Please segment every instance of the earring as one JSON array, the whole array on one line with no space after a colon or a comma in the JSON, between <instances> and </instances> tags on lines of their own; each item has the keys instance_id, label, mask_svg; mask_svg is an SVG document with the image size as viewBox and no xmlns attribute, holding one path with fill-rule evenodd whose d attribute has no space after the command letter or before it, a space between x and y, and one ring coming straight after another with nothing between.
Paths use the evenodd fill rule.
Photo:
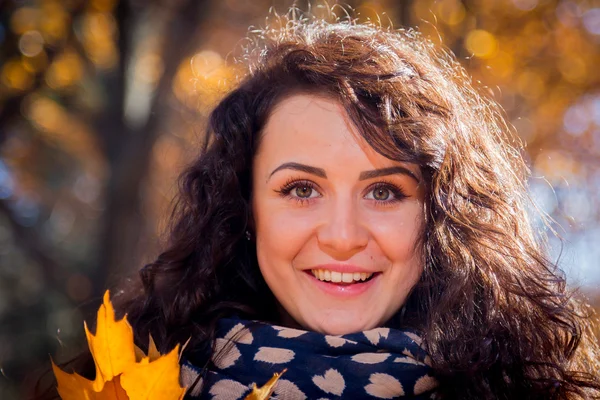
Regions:
<instances>
[{"instance_id":1,"label":"earring","mask_svg":"<svg viewBox=\"0 0 600 400\"><path fill-rule=\"evenodd\" d=\"M250 241L252 236L251 235L250 231L248 230L245 231L246 238L249 242Z\"/></svg>"}]
</instances>

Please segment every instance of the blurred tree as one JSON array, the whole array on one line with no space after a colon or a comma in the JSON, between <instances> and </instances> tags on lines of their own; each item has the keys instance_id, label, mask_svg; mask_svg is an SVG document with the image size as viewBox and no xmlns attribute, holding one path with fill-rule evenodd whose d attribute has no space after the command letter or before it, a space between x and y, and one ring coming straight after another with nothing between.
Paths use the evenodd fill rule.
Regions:
<instances>
[{"instance_id":1,"label":"blurred tree","mask_svg":"<svg viewBox=\"0 0 600 400\"><path fill-rule=\"evenodd\" d=\"M36 278L26 286L27 276L16 276L17 290L25 288L25 293L16 293L4 276L1 301L6 312L0 314L2 330L1 347L22 349L31 344L16 336L24 333L44 339L34 355L26 351L4 351L0 358L9 378L22 375L24 367L47 351L53 337L47 333L71 325L66 296L76 302L98 297L112 280L132 272L137 266L133 255L147 228L146 220L140 211L142 183L148 169L152 149L165 124L173 78L182 59L197 47L208 6L207 1L119 2L109 0L79 1L45 1L2 3L0 116L1 182L0 210L8 242L19 247L20 264L32 263ZM2 270L23 267L14 261L14 256L7 247L8 257L2 257Z\"/></svg>"},{"instance_id":2,"label":"blurred tree","mask_svg":"<svg viewBox=\"0 0 600 400\"><path fill-rule=\"evenodd\" d=\"M3 82L7 90L0 114L0 123L10 129L3 130L2 141L17 140L21 132L14 124L28 124L29 140L37 144L53 145L75 159L77 168L85 175L79 179L95 181L101 187L93 190L102 197L102 227L96 240L94 264L88 267L92 294L100 294L107 283L106 276L119 275L132 268L131 251L145 224L139 212L140 186L148 166L151 150L162 128L161 122L169 109L168 100L172 81L181 59L197 46L198 30L202 25L207 4L202 1L183 1L140 4L108 1L84 2L40 2L39 8L16 8L8 10L13 35L7 35L5 48L21 53L7 60L3 70ZM39 248L46 242L38 236L45 234L39 225L45 223L44 218L37 218L29 224L23 224L14 205L19 196L32 196L47 182L37 169L40 162L25 162L31 154L10 154L4 153L4 160L16 176L19 183L32 179L31 186L19 185L22 192L5 198L2 209L14 228L20 245L42 262L48 273L49 283L59 287L63 285L57 262L50 257L48 249ZM146 85L146 104L140 105L127 98L132 93L130 84ZM50 200L52 206L57 199L38 199L34 206L44 213L44 200ZM35 48L26 37L35 36L40 44ZM30 67L35 63L43 63L47 67ZM44 31L48 24L57 32ZM64 169L61 173L73 179Z\"/></svg>"}]
</instances>

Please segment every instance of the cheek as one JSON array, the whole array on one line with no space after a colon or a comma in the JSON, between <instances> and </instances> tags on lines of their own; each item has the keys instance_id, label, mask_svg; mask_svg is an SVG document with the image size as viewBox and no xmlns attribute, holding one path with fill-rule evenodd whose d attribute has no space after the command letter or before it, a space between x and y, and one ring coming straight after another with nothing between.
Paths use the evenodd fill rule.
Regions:
<instances>
[{"instance_id":1,"label":"cheek","mask_svg":"<svg viewBox=\"0 0 600 400\"><path fill-rule=\"evenodd\" d=\"M315 216L308 213L290 209L273 204L268 203L256 205L254 211L257 246L257 256L263 274L278 273L270 270L283 262L291 263L296 256L303 248L313 233L316 222Z\"/></svg>"},{"instance_id":2,"label":"cheek","mask_svg":"<svg viewBox=\"0 0 600 400\"><path fill-rule=\"evenodd\" d=\"M369 224L374 238L378 244L381 250L392 263L406 263L417 257L417 242L421 234L424 224L421 207L418 201L408 207L401 213L378 214L372 215Z\"/></svg>"}]
</instances>

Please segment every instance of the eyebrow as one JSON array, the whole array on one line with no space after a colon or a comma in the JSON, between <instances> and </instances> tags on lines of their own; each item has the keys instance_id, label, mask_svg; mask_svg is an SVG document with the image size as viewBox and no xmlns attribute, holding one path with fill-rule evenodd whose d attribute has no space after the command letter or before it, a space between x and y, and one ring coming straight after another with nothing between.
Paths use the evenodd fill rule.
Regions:
<instances>
[{"instance_id":1,"label":"eyebrow","mask_svg":"<svg viewBox=\"0 0 600 400\"><path fill-rule=\"evenodd\" d=\"M322 178L328 178L324 169L311 166L294 162L288 162L281 165L274 169L269 176L269 178L274 174L279 171L285 169L297 170L300 171L315 175Z\"/></svg>"},{"instance_id":2,"label":"eyebrow","mask_svg":"<svg viewBox=\"0 0 600 400\"><path fill-rule=\"evenodd\" d=\"M418 183L420 183L420 179L410 170L402 166L393 166L391 167L385 168L368 171L361 172L359 176L359 180L363 180L372 179L378 177L390 175L395 174L401 174L406 175L414 179Z\"/></svg>"},{"instance_id":3,"label":"eyebrow","mask_svg":"<svg viewBox=\"0 0 600 400\"><path fill-rule=\"evenodd\" d=\"M391 167L361 172L359 175L359 181L395 174L401 174L406 175L414 179L418 184L420 181L414 173L407 168L400 166ZM327 177L326 173L324 169L303 164L294 162L288 162L281 165L274 169L269 176L269 178L278 171L286 169L301 171L326 179Z\"/></svg>"}]
</instances>

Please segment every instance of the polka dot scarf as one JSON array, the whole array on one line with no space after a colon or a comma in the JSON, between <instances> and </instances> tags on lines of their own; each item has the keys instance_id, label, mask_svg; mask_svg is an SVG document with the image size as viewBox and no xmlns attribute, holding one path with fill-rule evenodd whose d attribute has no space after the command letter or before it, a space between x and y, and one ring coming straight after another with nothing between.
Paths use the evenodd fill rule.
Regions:
<instances>
[{"instance_id":1,"label":"polka dot scarf","mask_svg":"<svg viewBox=\"0 0 600 400\"><path fill-rule=\"evenodd\" d=\"M313 332L282 327L260 322L231 318L221 320L219 324L219 335L215 343L215 351L209 368L204 371L186 361L182 361L182 384L190 388L185 399L242 400L251 390L254 383L259 387L263 385L275 374L287 369L275 385L272 399L298 400L307 399L393 399L397 398L426 399L435 398L436 381L430 374L427 355L420 346L420 338L411 332L382 328L340 336L331 336Z\"/></svg>"}]
</instances>

